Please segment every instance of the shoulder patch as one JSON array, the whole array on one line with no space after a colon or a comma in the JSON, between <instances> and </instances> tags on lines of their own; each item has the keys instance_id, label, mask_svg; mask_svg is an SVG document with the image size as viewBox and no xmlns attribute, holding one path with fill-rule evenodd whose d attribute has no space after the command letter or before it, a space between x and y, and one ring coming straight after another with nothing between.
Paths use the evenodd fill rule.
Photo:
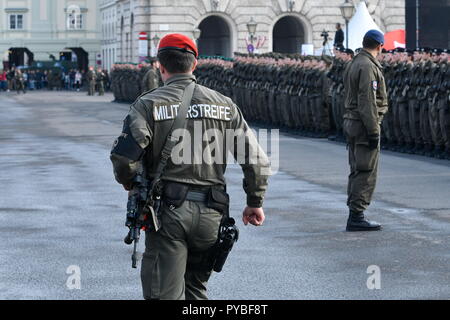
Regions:
<instances>
[{"instance_id":1,"label":"shoulder patch","mask_svg":"<svg viewBox=\"0 0 450 320\"><path fill-rule=\"evenodd\" d=\"M372 86L374 91L377 91L378 89L378 81L372 81Z\"/></svg>"}]
</instances>

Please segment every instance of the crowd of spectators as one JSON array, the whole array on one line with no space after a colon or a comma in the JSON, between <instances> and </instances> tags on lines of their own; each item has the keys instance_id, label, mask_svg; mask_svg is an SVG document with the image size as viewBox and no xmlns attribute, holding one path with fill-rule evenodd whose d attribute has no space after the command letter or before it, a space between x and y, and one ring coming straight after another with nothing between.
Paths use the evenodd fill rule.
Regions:
<instances>
[{"instance_id":1,"label":"crowd of spectators","mask_svg":"<svg viewBox=\"0 0 450 320\"><path fill-rule=\"evenodd\" d=\"M13 68L9 70L0 70L0 92L5 91L9 92L17 89L17 83L22 82L26 91L41 90L45 89L52 90L56 90L79 91L87 89L88 85L88 81L86 77L86 72L80 70L74 69L67 71L60 69L29 69L25 68L19 69ZM106 79L104 84L106 91L110 88L108 72L105 70Z\"/></svg>"}]
</instances>

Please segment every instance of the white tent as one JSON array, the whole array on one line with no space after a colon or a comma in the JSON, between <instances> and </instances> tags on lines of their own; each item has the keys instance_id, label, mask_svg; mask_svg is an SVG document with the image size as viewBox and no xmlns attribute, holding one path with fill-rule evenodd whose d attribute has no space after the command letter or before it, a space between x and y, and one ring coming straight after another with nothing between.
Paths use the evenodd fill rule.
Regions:
<instances>
[{"instance_id":1,"label":"white tent","mask_svg":"<svg viewBox=\"0 0 450 320\"><path fill-rule=\"evenodd\" d=\"M350 49L355 50L362 47L362 42L365 35L367 31L374 29L382 32L381 30L374 21L371 16L366 5L365 1L361 1L358 5L355 14L349 22L348 29L349 29L348 40L349 38L348 46ZM346 38L344 41L344 46L346 46ZM344 30L344 34L346 35L346 30Z\"/></svg>"}]
</instances>

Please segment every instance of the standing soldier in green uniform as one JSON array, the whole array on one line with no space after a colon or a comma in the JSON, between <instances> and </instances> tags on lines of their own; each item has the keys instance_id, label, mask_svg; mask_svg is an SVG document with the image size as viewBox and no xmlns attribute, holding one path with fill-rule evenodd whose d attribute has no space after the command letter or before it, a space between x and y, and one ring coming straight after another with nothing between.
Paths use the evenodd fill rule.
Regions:
<instances>
[{"instance_id":1,"label":"standing soldier in green uniform","mask_svg":"<svg viewBox=\"0 0 450 320\"><path fill-rule=\"evenodd\" d=\"M132 182L140 162L146 170L148 179L157 177L164 154L160 152L168 141L179 141L171 128L177 121L178 112L188 111L186 119L182 120L186 129L181 129L184 143L191 145L190 137L209 136L216 144L214 151L226 157L230 147L238 153L232 152L239 161L244 173L244 189L247 195L247 207L243 214L244 224L262 225L265 218L262 206L270 169L268 158L260 147L238 108L230 98L208 88L195 84L196 78L191 74L197 65L198 50L191 38L178 34L169 34L160 41L158 52L161 74L165 86L142 95L131 107L129 114L125 119L123 133L115 142L111 155L116 180L128 190L132 189ZM206 286L212 271L197 267L218 240L218 231L223 217L216 205L228 206L224 175L227 161L206 161L201 143L198 149L186 153L199 161L175 159L177 145L171 154L166 154L167 165L163 171L162 186L161 229L157 231L151 230L146 232L146 250L143 257L141 275L144 297L148 299L180 300L207 299ZM238 152L247 149L259 150L259 157L250 159L247 154L243 155ZM243 137L243 150L231 146L238 146L238 135ZM228 137L225 145L217 136L221 134ZM184 157L187 150L182 148ZM184 99L192 102L185 104ZM217 135L211 136L213 130Z\"/></svg>"},{"instance_id":2,"label":"standing soldier in green uniform","mask_svg":"<svg viewBox=\"0 0 450 320\"><path fill-rule=\"evenodd\" d=\"M101 68L98 68L96 75L96 80L99 96L103 96L105 94L105 90L104 83L106 79L106 75L105 74Z\"/></svg>"},{"instance_id":3,"label":"standing soldier in green uniform","mask_svg":"<svg viewBox=\"0 0 450 320\"><path fill-rule=\"evenodd\" d=\"M160 77L158 69L158 63L156 59L152 58L150 62L150 68L144 76L143 79L142 84L143 92L146 92L154 89L159 87Z\"/></svg>"},{"instance_id":4,"label":"standing soldier in green uniform","mask_svg":"<svg viewBox=\"0 0 450 320\"><path fill-rule=\"evenodd\" d=\"M366 33L363 42L363 49L355 58L351 64L345 79L346 99L346 112L344 116L344 131L347 137L349 152L349 161L351 170L348 186L348 200L347 204L350 210L350 214L347 224L347 231L372 231L381 229L380 224L365 219L364 212L370 204L376 184L380 149L380 124L384 115L388 110L388 105L385 82L381 65L376 58L381 53L384 37L382 33L376 30L371 30Z\"/></svg>"},{"instance_id":5,"label":"standing soldier in green uniform","mask_svg":"<svg viewBox=\"0 0 450 320\"><path fill-rule=\"evenodd\" d=\"M407 99L408 97L409 113L409 121L411 136L414 143L414 148L411 153L420 153L423 148L423 141L422 134L420 128L420 108L418 98L418 92L420 89L420 65L422 56L420 48L417 48L414 54L414 65L408 69L408 80L409 85Z\"/></svg>"},{"instance_id":6,"label":"standing soldier in green uniform","mask_svg":"<svg viewBox=\"0 0 450 320\"><path fill-rule=\"evenodd\" d=\"M14 86L15 70L13 67L12 69L8 71L6 76L7 80L7 92L14 90Z\"/></svg>"},{"instance_id":7,"label":"standing soldier in green uniform","mask_svg":"<svg viewBox=\"0 0 450 320\"><path fill-rule=\"evenodd\" d=\"M410 77L412 68L414 67L413 60L413 56L412 51L408 50L406 56L402 70L401 85L400 94L398 100L398 106L399 110L398 113L399 123L401 131L404 141L405 145L403 151L410 153L412 153L413 148L414 144L412 135L411 134L411 127L409 113L409 99L408 101L409 92L411 89L411 81Z\"/></svg>"},{"instance_id":8,"label":"standing soldier in green uniform","mask_svg":"<svg viewBox=\"0 0 450 320\"><path fill-rule=\"evenodd\" d=\"M341 53L336 47L334 50L335 58L334 56L332 66L328 74L328 77L331 81L331 86L330 90L331 98L331 114L333 119L334 125L336 132L336 136L330 137L330 140L337 140L337 136L341 134L342 130L342 124L338 120L338 112L337 107L338 109L337 98L337 90L339 85L338 80L338 71L340 67L342 62L340 57Z\"/></svg>"},{"instance_id":9,"label":"standing soldier in green uniform","mask_svg":"<svg viewBox=\"0 0 450 320\"><path fill-rule=\"evenodd\" d=\"M442 72L441 65L441 61L440 57L443 50L439 49L435 49L433 52L433 62L430 73L431 80L430 89L428 97L429 105L429 115L430 129L433 142L434 146L433 155L438 158L444 158L443 151L444 142L443 133L441 130L439 115L439 106L440 86L445 80Z\"/></svg>"},{"instance_id":10,"label":"standing soldier in green uniform","mask_svg":"<svg viewBox=\"0 0 450 320\"><path fill-rule=\"evenodd\" d=\"M328 137L331 128L330 123L330 112L329 108L330 102L330 85L329 80L327 76L328 68L331 64L331 58L327 56L323 56L321 60L319 61L315 71L315 75L313 87L313 113L314 125L317 137L322 138Z\"/></svg>"},{"instance_id":11,"label":"standing soldier in green uniform","mask_svg":"<svg viewBox=\"0 0 450 320\"><path fill-rule=\"evenodd\" d=\"M420 126L421 134L423 139L424 149L421 155L431 156L434 148L433 140L429 118L430 106L430 102L428 98L430 94L432 85L432 72L433 62L431 58L431 48L423 48L422 59L420 66L420 86L418 87L416 95L417 95L419 103L420 115Z\"/></svg>"},{"instance_id":12,"label":"standing soldier in green uniform","mask_svg":"<svg viewBox=\"0 0 450 320\"><path fill-rule=\"evenodd\" d=\"M93 67L90 67L88 72L87 73L86 77L88 82L88 95L90 96L94 96L95 94L96 76L96 75L95 71Z\"/></svg>"},{"instance_id":13,"label":"standing soldier in green uniform","mask_svg":"<svg viewBox=\"0 0 450 320\"><path fill-rule=\"evenodd\" d=\"M439 117L445 148L445 152L443 157L450 160L450 50L446 49L441 54L441 72L443 75L443 81L439 87L440 92L438 96L438 101Z\"/></svg>"},{"instance_id":14,"label":"standing soldier in green uniform","mask_svg":"<svg viewBox=\"0 0 450 320\"><path fill-rule=\"evenodd\" d=\"M24 94L26 93L24 81L24 77L22 72L20 71L22 70L17 69L15 73L15 77L14 79L15 83L15 87L17 91L17 94L20 94L21 90Z\"/></svg>"}]
</instances>

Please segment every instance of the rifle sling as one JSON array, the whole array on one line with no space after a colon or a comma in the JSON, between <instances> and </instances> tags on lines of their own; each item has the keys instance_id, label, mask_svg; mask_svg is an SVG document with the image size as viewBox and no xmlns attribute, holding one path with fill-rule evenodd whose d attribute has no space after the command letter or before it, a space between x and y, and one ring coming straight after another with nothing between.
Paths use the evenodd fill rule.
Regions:
<instances>
[{"instance_id":1,"label":"rifle sling","mask_svg":"<svg viewBox=\"0 0 450 320\"><path fill-rule=\"evenodd\" d=\"M195 80L185 88L182 98L181 104L178 110L177 115L168 134L166 141L160 155L160 160L157 167L152 185L150 192L150 195L153 194L154 189L159 181L160 181L166 167L171 156L171 152L180 139L181 135L176 133L180 129L186 127L188 110L192 100L194 91L196 85Z\"/></svg>"}]
</instances>

